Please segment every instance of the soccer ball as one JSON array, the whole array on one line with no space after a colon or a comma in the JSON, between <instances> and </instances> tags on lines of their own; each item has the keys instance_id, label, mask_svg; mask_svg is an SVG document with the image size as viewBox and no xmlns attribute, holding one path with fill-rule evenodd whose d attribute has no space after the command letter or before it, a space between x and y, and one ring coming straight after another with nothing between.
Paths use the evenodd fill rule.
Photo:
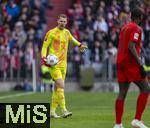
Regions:
<instances>
[{"instance_id":1,"label":"soccer ball","mask_svg":"<svg viewBox=\"0 0 150 128\"><path fill-rule=\"evenodd\" d=\"M52 54L51 54L47 56L47 64L50 64L52 66L56 65L58 62L58 57L56 55Z\"/></svg>"}]
</instances>

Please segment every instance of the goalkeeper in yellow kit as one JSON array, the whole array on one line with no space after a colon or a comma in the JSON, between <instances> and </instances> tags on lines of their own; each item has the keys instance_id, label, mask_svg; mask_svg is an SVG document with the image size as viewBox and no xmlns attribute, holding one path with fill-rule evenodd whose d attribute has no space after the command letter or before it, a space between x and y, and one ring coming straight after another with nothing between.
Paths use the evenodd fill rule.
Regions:
<instances>
[{"instance_id":1,"label":"goalkeeper in yellow kit","mask_svg":"<svg viewBox=\"0 0 150 128\"><path fill-rule=\"evenodd\" d=\"M49 67L49 69L51 76L55 82L55 89L52 95L51 105L50 116L54 118L58 118L61 116L58 116L55 112L58 105L60 106L63 114L62 117L66 118L72 115L72 112L70 112L66 109L64 91L64 82L66 74L67 66L67 54L69 42L73 43L73 45L78 46L79 46L80 51L83 52L86 48L87 50L87 45L82 44L75 39L71 34L65 27L67 23L67 16L63 14L60 14L57 21L58 25L54 28L48 31L46 34L43 44L42 48L41 53L42 60L45 65ZM52 66L48 64L47 63L46 58L48 54L55 54L58 58L59 60L57 64L58 65Z\"/></svg>"}]
</instances>

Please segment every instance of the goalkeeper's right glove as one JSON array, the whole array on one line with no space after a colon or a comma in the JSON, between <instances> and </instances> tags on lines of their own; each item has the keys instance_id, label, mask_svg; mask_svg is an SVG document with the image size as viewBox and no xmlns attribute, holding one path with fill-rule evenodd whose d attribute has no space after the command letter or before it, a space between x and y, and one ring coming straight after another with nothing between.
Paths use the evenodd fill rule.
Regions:
<instances>
[{"instance_id":1,"label":"goalkeeper's right glove","mask_svg":"<svg viewBox=\"0 0 150 128\"><path fill-rule=\"evenodd\" d=\"M140 71L141 75L143 78L146 77L146 72L142 64L140 67Z\"/></svg>"},{"instance_id":2,"label":"goalkeeper's right glove","mask_svg":"<svg viewBox=\"0 0 150 128\"><path fill-rule=\"evenodd\" d=\"M47 64L47 58L46 57L42 57L41 59L42 63L42 65L44 65L48 67L52 67L51 66L50 64Z\"/></svg>"},{"instance_id":3,"label":"goalkeeper's right glove","mask_svg":"<svg viewBox=\"0 0 150 128\"><path fill-rule=\"evenodd\" d=\"M88 47L86 44L80 44L79 47L80 52L86 52L84 51L89 48Z\"/></svg>"}]
</instances>

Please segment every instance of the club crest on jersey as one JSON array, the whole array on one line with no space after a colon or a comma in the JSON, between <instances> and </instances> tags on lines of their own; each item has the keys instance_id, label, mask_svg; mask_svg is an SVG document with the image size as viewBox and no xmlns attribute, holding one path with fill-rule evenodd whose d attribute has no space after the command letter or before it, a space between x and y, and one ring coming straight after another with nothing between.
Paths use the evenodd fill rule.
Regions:
<instances>
[{"instance_id":1,"label":"club crest on jersey","mask_svg":"<svg viewBox=\"0 0 150 128\"><path fill-rule=\"evenodd\" d=\"M134 39L137 40L138 40L139 36L139 34L138 33L134 33Z\"/></svg>"}]
</instances>

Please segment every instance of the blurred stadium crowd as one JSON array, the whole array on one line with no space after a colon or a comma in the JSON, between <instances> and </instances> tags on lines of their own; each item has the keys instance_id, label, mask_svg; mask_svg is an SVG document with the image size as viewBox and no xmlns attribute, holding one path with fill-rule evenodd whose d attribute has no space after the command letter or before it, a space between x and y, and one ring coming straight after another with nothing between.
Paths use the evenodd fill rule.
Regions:
<instances>
[{"instance_id":1,"label":"blurred stadium crowd","mask_svg":"<svg viewBox=\"0 0 150 128\"><path fill-rule=\"evenodd\" d=\"M66 10L69 22L67 27L71 30L72 33L75 38L83 43L88 44L89 48L83 55L79 53L78 46L69 51L68 62L68 76L76 78L78 80L80 77L80 72L81 68L87 67L91 67L94 69L96 77L101 78L105 69L106 78L110 80L116 79L116 74L115 63L117 51L118 36L121 26L126 23L130 20L129 16L130 10L136 6L138 6L143 10L145 15L142 22L143 32L142 40L143 46L143 51L144 61L147 66L150 66L150 10L149 6L150 6L149 0L83 0L75 0L70 8ZM22 0L24 1L16 0L4 0L7 1L0 4L0 80L19 78L31 78L32 64L32 58L38 58L43 40L44 35L47 29L46 19L45 12L46 8L49 8L48 0Z\"/></svg>"},{"instance_id":2,"label":"blurred stadium crowd","mask_svg":"<svg viewBox=\"0 0 150 128\"><path fill-rule=\"evenodd\" d=\"M46 30L46 23L45 12L46 8L49 8L48 0L5 0L0 3L0 78L5 80L5 79L9 78L11 79L20 77L21 78L31 77L32 71L32 60L35 55L35 53L40 52L41 43Z\"/></svg>"},{"instance_id":3,"label":"blurred stadium crowd","mask_svg":"<svg viewBox=\"0 0 150 128\"><path fill-rule=\"evenodd\" d=\"M72 6L72 7L67 10L67 14L69 18L70 22L69 23L69 27L74 37L83 43L84 43L88 44L89 48L90 49L86 52L81 57L77 48L74 49L73 54L74 55L72 61L73 59L75 69L79 69L80 64L87 65L91 65L95 71L95 75L99 77L100 76L105 72L106 74L106 78L109 80L113 80L116 76L116 67L115 69L117 49L118 39L119 33L122 25L130 21L130 10L135 7L137 6L141 8L145 14L142 22L143 32L142 42L144 47L144 52L143 54L146 65L150 66L150 10L150 2L147 0L75 0ZM75 70L76 72L76 77L80 76L79 75L79 70ZM105 71L103 70L106 69Z\"/></svg>"}]
</instances>

